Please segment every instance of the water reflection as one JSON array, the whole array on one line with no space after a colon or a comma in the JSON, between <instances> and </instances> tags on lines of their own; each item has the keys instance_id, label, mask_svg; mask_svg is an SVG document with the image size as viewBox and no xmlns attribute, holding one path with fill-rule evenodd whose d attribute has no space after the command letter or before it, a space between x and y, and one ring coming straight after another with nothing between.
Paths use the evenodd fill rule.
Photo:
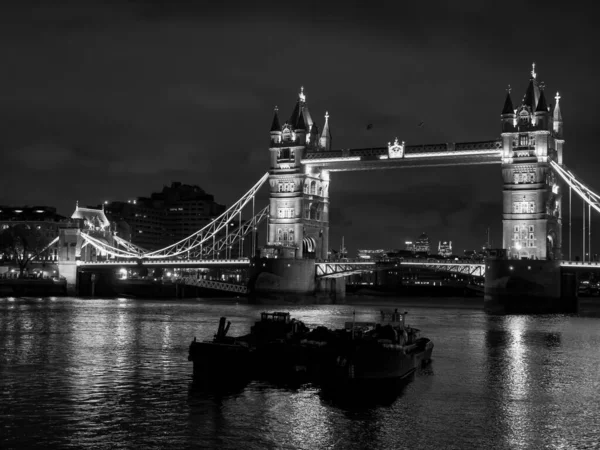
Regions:
<instances>
[{"instance_id":1,"label":"water reflection","mask_svg":"<svg viewBox=\"0 0 600 450\"><path fill-rule=\"evenodd\" d=\"M109 300L103 299L0 299L0 415L3 421L1 448L59 447L105 448L341 448L593 448L600 425L600 329L598 320L567 316L486 316L482 311L412 307L408 320L435 343L433 363L397 389L346 392L339 395L302 382L284 383L264 380L216 386L191 383L192 364L186 360L190 340L212 338L222 314L232 321L231 335L246 334L263 309L280 309L223 302ZM381 306L300 305L284 308L308 324L341 327L357 310L357 320L377 320Z\"/></svg>"}]
</instances>

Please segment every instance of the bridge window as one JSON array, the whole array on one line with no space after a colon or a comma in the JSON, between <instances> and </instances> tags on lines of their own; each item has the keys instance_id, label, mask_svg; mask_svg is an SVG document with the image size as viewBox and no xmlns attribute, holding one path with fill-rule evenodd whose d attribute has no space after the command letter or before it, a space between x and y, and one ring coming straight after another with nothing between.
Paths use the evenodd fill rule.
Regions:
<instances>
[{"instance_id":1,"label":"bridge window","mask_svg":"<svg viewBox=\"0 0 600 450\"><path fill-rule=\"evenodd\" d=\"M307 194L309 193L309 185L308 180L306 183L305 181L304 188L304 193Z\"/></svg>"},{"instance_id":2,"label":"bridge window","mask_svg":"<svg viewBox=\"0 0 600 450\"><path fill-rule=\"evenodd\" d=\"M535 181L535 175L536 174L532 173L527 174L529 175L529 181L530 183L534 183Z\"/></svg>"},{"instance_id":3,"label":"bridge window","mask_svg":"<svg viewBox=\"0 0 600 450\"><path fill-rule=\"evenodd\" d=\"M519 136L519 146L523 147L524 146L528 146L529 144L529 135L527 134L522 134L520 135Z\"/></svg>"},{"instance_id":4,"label":"bridge window","mask_svg":"<svg viewBox=\"0 0 600 450\"><path fill-rule=\"evenodd\" d=\"M283 231L280 227L277 231L277 241L281 242L283 239Z\"/></svg>"},{"instance_id":5,"label":"bridge window","mask_svg":"<svg viewBox=\"0 0 600 450\"><path fill-rule=\"evenodd\" d=\"M278 208L277 218L293 218L294 216L294 208Z\"/></svg>"},{"instance_id":6,"label":"bridge window","mask_svg":"<svg viewBox=\"0 0 600 450\"><path fill-rule=\"evenodd\" d=\"M285 127L282 134L282 137L284 141L288 141L292 140L292 135L291 130L287 127Z\"/></svg>"},{"instance_id":7,"label":"bridge window","mask_svg":"<svg viewBox=\"0 0 600 450\"><path fill-rule=\"evenodd\" d=\"M313 196L316 192L316 181L312 181L311 183L310 190L310 194L313 194Z\"/></svg>"},{"instance_id":8,"label":"bridge window","mask_svg":"<svg viewBox=\"0 0 600 450\"><path fill-rule=\"evenodd\" d=\"M527 202L523 201L525 202L514 202L513 205L513 213L534 213L535 211L535 202Z\"/></svg>"},{"instance_id":9,"label":"bridge window","mask_svg":"<svg viewBox=\"0 0 600 450\"><path fill-rule=\"evenodd\" d=\"M290 241L294 241L294 231L293 229L289 229L288 232L288 240Z\"/></svg>"},{"instance_id":10,"label":"bridge window","mask_svg":"<svg viewBox=\"0 0 600 450\"><path fill-rule=\"evenodd\" d=\"M321 186L319 186L318 190L318 194L319 196L323 196L323 187Z\"/></svg>"},{"instance_id":11,"label":"bridge window","mask_svg":"<svg viewBox=\"0 0 600 450\"><path fill-rule=\"evenodd\" d=\"M283 159L285 160L290 159L290 149L288 148L284 148L286 149L279 149L278 152L278 159Z\"/></svg>"},{"instance_id":12,"label":"bridge window","mask_svg":"<svg viewBox=\"0 0 600 450\"><path fill-rule=\"evenodd\" d=\"M529 227L529 232L532 233L534 232L534 227L535 226L531 225Z\"/></svg>"},{"instance_id":13,"label":"bridge window","mask_svg":"<svg viewBox=\"0 0 600 450\"><path fill-rule=\"evenodd\" d=\"M292 182L288 182L290 183L279 183L278 190L278 192L293 192L294 188L294 183Z\"/></svg>"},{"instance_id":14,"label":"bridge window","mask_svg":"<svg viewBox=\"0 0 600 450\"><path fill-rule=\"evenodd\" d=\"M288 241L288 231L284 231L283 234L283 241Z\"/></svg>"}]
</instances>

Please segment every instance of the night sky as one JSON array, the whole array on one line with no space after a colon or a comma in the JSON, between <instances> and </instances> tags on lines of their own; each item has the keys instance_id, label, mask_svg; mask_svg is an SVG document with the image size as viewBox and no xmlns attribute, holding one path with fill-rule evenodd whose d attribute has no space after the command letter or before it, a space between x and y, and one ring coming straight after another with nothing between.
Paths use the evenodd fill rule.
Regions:
<instances>
[{"instance_id":1,"label":"night sky","mask_svg":"<svg viewBox=\"0 0 600 450\"><path fill-rule=\"evenodd\" d=\"M71 215L77 199L81 205L96 205L105 200L125 200L147 195L175 181L199 185L227 206L239 198L268 168L269 129L275 104L283 121L291 114L300 86L304 86L311 117L322 127L324 111L329 111L334 148L382 147L396 137L411 144L488 140L500 137L500 115L508 83L512 86L515 107L525 91L534 60L539 80L546 83L548 101L560 90L565 134L565 163L599 192L600 148L598 62L600 39L592 11L572 1L559 4L515 2L397 2L346 2L340 7L317 2L279 2L257 8L249 2L145 2L77 1L69 2L3 2L0 11L0 148L0 205L55 205L61 214ZM495 246L501 246L501 167L495 166L400 170L332 174L330 246L338 248L343 235L351 253L358 248L393 248L425 231L434 241L452 239L456 253L483 245L489 225ZM581 203L577 203L573 238L580 253Z\"/></svg>"}]
</instances>

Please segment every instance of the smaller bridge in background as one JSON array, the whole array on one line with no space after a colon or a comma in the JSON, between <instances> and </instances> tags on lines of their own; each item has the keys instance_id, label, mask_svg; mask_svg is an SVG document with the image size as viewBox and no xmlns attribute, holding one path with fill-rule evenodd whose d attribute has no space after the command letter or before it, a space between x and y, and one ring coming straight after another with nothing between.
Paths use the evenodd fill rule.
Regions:
<instances>
[{"instance_id":1,"label":"smaller bridge in background","mask_svg":"<svg viewBox=\"0 0 600 450\"><path fill-rule=\"evenodd\" d=\"M592 262L570 261L560 261L560 268L567 268L570 270L568 271L584 272L588 273L593 272L600 272L600 262Z\"/></svg>"},{"instance_id":2,"label":"smaller bridge in background","mask_svg":"<svg viewBox=\"0 0 600 450\"><path fill-rule=\"evenodd\" d=\"M316 262L316 277L321 279L332 278L338 278L371 271L381 271L388 270L399 267L420 267L430 270L440 272L457 273L477 277L485 277L485 263L470 263L458 261L425 261L421 259L413 260L395 260L375 262L367 262L363 260L342 262Z\"/></svg>"},{"instance_id":3,"label":"smaller bridge in background","mask_svg":"<svg viewBox=\"0 0 600 450\"><path fill-rule=\"evenodd\" d=\"M246 285L233 283L214 280L210 280L202 279L196 277L190 276L181 277L177 282L184 285L188 286L192 286L228 292L240 294L248 294L249 290Z\"/></svg>"}]
</instances>

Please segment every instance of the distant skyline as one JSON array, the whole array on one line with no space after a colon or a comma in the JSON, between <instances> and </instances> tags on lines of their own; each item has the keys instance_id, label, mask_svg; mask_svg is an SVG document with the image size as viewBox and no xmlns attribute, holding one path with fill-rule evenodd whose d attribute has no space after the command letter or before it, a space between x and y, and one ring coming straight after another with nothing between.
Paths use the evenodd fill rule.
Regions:
<instances>
[{"instance_id":1,"label":"distant skyline","mask_svg":"<svg viewBox=\"0 0 600 450\"><path fill-rule=\"evenodd\" d=\"M0 205L56 205L60 214L70 215L75 207L148 195L175 181L197 185L215 196L215 201L230 206L268 169L268 138L273 109L277 104L282 121L289 118L302 85L312 117L320 127L328 110L334 148L380 147L397 137L410 145L495 139L500 136L500 114L509 83L516 104L526 90L532 61L551 101L559 90L565 130L565 163L595 190L600 191L596 175L600 166L596 112L600 107L600 95L596 85L600 36L587 3L493 4L478 2L404 4L373 1L362 7L350 3L339 9L321 2L263 3L259 6L233 1L222 5L172 1L58 1L47 7L42 2L9 0L0 5L0 48L4 68L0 73ZM405 240L426 231L433 241L451 239L456 250L481 248L489 226L495 246L501 246L501 179L499 166L332 173L330 247L338 249L343 235L350 253L359 248L403 247ZM574 256L581 247L581 205L574 206ZM568 202L563 198L564 232L568 230ZM594 240L595 218L592 227L592 250L597 247ZM266 190L257 204L266 203Z\"/></svg>"}]
</instances>

